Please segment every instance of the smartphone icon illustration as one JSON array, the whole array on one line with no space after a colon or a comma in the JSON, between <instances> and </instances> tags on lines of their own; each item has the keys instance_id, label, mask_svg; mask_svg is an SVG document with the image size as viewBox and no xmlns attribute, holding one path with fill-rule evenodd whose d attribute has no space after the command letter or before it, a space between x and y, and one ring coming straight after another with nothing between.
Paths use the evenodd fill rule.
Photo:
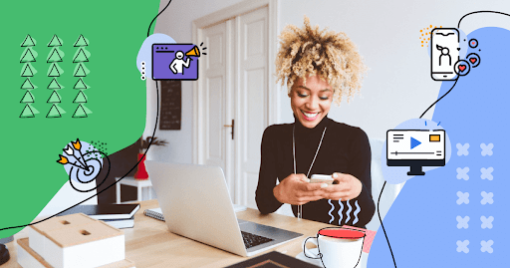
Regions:
<instances>
[{"instance_id":1,"label":"smartphone icon illustration","mask_svg":"<svg viewBox=\"0 0 510 268\"><path fill-rule=\"evenodd\" d=\"M457 29L453 28L434 28L431 33L431 78L436 81L454 80L457 76L457 75L454 69L457 61L459 61L459 33Z\"/></svg>"}]
</instances>

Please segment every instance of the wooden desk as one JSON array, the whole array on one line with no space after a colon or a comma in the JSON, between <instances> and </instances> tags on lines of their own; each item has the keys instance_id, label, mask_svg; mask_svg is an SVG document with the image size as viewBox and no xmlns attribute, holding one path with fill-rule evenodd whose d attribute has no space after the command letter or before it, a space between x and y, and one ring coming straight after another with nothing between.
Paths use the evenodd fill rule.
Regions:
<instances>
[{"instance_id":1,"label":"wooden desk","mask_svg":"<svg viewBox=\"0 0 510 268\"><path fill-rule=\"evenodd\" d=\"M159 207L157 200L140 201L141 208L135 215L135 227L124 229L126 241L126 258L135 262L137 268L168 267L222 267L239 262L248 258L236 255L169 232L164 222L143 215L144 209ZM236 213L239 219L247 220L304 234L304 236L273 249L294 257L302 251L301 244L306 237L315 235L319 229L331 225L307 220L299 220L295 218L277 214L261 215L258 210L249 209ZM28 237L28 230L26 228L15 235L15 241L7 243L11 256L11 260L0 268L22 267L17 264L16 257L16 240L21 238Z\"/></svg>"}]
</instances>

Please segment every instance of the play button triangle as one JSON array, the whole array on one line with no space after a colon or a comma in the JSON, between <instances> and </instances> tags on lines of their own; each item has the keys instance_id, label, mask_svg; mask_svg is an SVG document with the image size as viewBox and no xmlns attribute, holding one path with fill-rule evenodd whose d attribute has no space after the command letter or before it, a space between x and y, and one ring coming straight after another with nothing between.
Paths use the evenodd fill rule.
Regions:
<instances>
[{"instance_id":1,"label":"play button triangle","mask_svg":"<svg viewBox=\"0 0 510 268\"><path fill-rule=\"evenodd\" d=\"M411 138L411 149L413 149L419 145L422 143L416 139L412 137Z\"/></svg>"}]
</instances>

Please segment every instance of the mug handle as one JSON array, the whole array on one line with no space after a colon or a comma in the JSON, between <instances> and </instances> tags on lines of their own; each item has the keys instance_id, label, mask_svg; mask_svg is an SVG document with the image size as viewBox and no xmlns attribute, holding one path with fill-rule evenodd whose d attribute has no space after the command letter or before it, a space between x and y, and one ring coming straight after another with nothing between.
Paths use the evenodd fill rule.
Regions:
<instances>
[{"instance_id":1,"label":"mug handle","mask_svg":"<svg viewBox=\"0 0 510 268\"><path fill-rule=\"evenodd\" d=\"M313 239L309 241L316 245L318 244L317 239L317 237L307 237L304 241L302 247L303 245L304 253L305 257L313 259L319 259L321 258L321 254L320 253L317 255L314 254L309 251L307 251L306 245L309 239ZM315 257L312 257L308 256L307 253L313 256Z\"/></svg>"}]
</instances>

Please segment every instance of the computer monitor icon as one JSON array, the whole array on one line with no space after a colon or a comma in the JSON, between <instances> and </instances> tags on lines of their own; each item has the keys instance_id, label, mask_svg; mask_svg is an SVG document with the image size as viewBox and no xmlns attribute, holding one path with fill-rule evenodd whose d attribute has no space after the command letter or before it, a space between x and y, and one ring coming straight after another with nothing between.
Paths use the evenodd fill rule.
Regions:
<instances>
[{"instance_id":1,"label":"computer monitor icon","mask_svg":"<svg viewBox=\"0 0 510 268\"><path fill-rule=\"evenodd\" d=\"M410 166L410 170L407 174L411 176L420 175L425 175L422 169L423 166L445 166L445 130L441 129L433 130L426 129L422 130L412 129L413 130L395 129L387 130L387 144L386 148L387 164L389 166Z\"/></svg>"}]
</instances>

